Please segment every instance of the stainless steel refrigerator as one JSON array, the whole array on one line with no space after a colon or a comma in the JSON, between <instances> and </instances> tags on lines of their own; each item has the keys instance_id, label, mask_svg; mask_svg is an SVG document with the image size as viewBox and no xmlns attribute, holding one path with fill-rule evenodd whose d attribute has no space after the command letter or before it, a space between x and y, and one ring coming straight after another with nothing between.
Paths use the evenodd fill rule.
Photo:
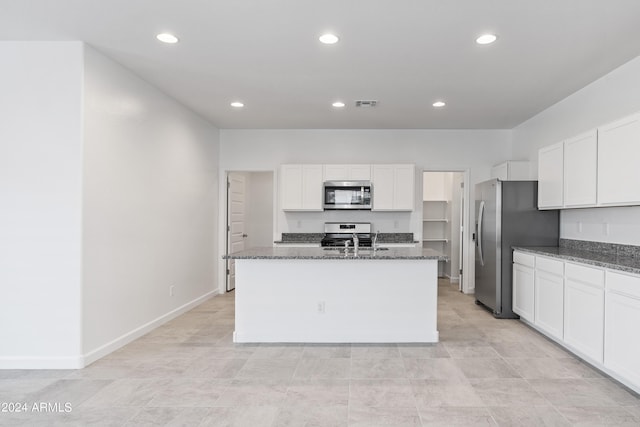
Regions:
<instances>
[{"instance_id":1,"label":"stainless steel refrigerator","mask_svg":"<svg viewBox=\"0 0 640 427\"><path fill-rule=\"evenodd\" d=\"M512 310L512 246L557 246L559 239L559 210L537 210L537 181L502 181L495 179L477 184L475 189L476 225L474 237L476 245L475 274L475 296L477 304L481 304L493 312L496 318L519 318Z\"/></svg>"}]
</instances>

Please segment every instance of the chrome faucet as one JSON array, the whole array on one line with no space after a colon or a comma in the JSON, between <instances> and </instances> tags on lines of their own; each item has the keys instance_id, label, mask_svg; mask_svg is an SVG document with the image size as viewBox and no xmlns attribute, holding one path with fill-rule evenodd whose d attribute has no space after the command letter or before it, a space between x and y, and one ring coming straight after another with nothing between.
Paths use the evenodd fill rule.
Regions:
<instances>
[{"instance_id":1,"label":"chrome faucet","mask_svg":"<svg viewBox=\"0 0 640 427\"><path fill-rule=\"evenodd\" d=\"M374 251L377 250L377 240L379 232L379 230L373 235L372 242L372 247Z\"/></svg>"}]
</instances>

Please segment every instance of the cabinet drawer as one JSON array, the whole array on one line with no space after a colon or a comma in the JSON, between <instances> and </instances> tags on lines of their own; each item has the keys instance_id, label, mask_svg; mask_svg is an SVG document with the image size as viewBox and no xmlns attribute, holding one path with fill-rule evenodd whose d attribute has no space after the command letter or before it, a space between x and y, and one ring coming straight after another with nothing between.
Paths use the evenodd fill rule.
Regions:
<instances>
[{"instance_id":1,"label":"cabinet drawer","mask_svg":"<svg viewBox=\"0 0 640 427\"><path fill-rule=\"evenodd\" d=\"M604 288L604 270L596 268L575 264L567 262L565 265L565 275L567 279L570 279L600 288Z\"/></svg>"},{"instance_id":2,"label":"cabinet drawer","mask_svg":"<svg viewBox=\"0 0 640 427\"><path fill-rule=\"evenodd\" d=\"M640 299L640 277L616 273L611 271L606 271L606 284L607 290L628 296L633 298Z\"/></svg>"},{"instance_id":3,"label":"cabinet drawer","mask_svg":"<svg viewBox=\"0 0 640 427\"><path fill-rule=\"evenodd\" d=\"M513 256L513 262L517 264L521 264L530 267L534 267L535 265L535 256L516 251L514 251Z\"/></svg>"},{"instance_id":4,"label":"cabinet drawer","mask_svg":"<svg viewBox=\"0 0 640 427\"><path fill-rule=\"evenodd\" d=\"M548 272L557 275L564 275L564 262L544 257L536 256L535 263L536 270L540 270Z\"/></svg>"}]
</instances>

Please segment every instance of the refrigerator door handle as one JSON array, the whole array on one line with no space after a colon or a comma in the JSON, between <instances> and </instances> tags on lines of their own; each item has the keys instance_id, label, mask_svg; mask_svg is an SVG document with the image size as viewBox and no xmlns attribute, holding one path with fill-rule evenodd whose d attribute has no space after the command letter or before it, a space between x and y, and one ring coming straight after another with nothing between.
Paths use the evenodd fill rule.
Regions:
<instances>
[{"instance_id":1,"label":"refrigerator door handle","mask_svg":"<svg viewBox=\"0 0 640 427\"><path fill-rule=\"evenodd\" d=\"M477 243L479 255L480 264L484 267L483 250L482 246L483 236L482 232L483 228L483 219L485 207L485 202L481 200L479 208L478 222L477 239Z\"/></svg>"}]
</instances>

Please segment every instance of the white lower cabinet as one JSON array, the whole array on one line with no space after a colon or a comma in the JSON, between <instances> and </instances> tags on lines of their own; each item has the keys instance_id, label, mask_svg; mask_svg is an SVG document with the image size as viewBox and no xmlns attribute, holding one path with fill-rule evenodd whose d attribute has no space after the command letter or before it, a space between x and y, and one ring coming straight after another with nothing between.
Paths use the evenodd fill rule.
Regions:
<instances>
[{"instance_id":1,"label":"white lower cabinet","mask_svg":"<svg viewBox=\"0 0 640 427\"><path fill-rule=\"evenodd\" d=\"M599 363L603 363L604 321L604 271L601 269L588 267L571 263L565 263L564 321L564 341L588 358Z\"/></svg>"},{"instance_id":2,"label":"white lower cabinet","mask_svg":"<svg viewBox=\"0 0 640 427\"><path fill-rule=\"evenodd\" d=\"M534 313L535 288L534 277L535 256L514 252L513 277L513 295L512 310L523 319L533 323L535 318Z\"/></svg>"},{"instance_id":3,"label":"white lower cabinet","mask_svg":"<svg viewBox=\"0 0 640 427\"><path fill-rule=\"evenodd\" d=\"M564 307L564 291L563 262L543 257L536 257L535 280L535 325L552 336L559 339L563 339Z\"/></svg>"},{"instance_id":4,"label":"white lower cabinet","mask_svg":"<svg viewBox=\"0 0 640 427\"><path fill-rule=\"evenodd\" d=\"M637 329L640 324L640 276L623 274L607 271L606 277L604 349L604 366L629 382L628 385L636 390L640 390L640 334Z\"/></svg>"},{"instance_id":5,"label":"white lower cabinet","mask_svg":"<svg viewBox=\"0 0 640 427\"><path fill-rule=\"evenodd\" d=\"M516 250L513 255L513 310L540 331L582 358L606 372L640 394L640 334L638 330L640 323L640 276L574 262L565 262L549 257L520 252Z\"/></svg>"}]
</instances>

